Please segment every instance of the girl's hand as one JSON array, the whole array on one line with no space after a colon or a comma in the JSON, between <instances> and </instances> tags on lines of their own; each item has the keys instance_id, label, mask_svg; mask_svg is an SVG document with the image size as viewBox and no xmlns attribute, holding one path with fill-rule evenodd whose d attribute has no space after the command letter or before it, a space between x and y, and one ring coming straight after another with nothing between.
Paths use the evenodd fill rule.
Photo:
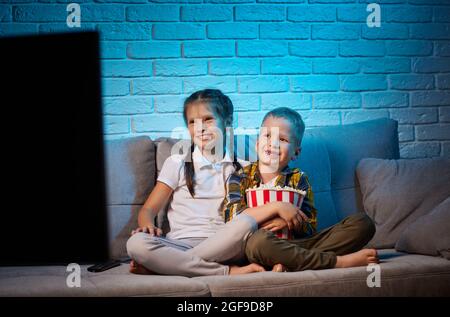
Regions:
<instances>
[{"instance_id":1,"label":"girl's hand","mask_svg":"<svg viewBox=\"0 0 450 317\"><path fill-rule=\"evenodd\" d=\"M263 229L269 230L273 232L276 231L281 230L286 227L287 227L287 223L283 218L279 217L276 217L262 224L261 227Z\"/></svg>"},{"instance_id":2,"label":"girl's hand","mask_svg":"<svg viewBox=\"0 0 450 317\"><path fill-rule=\"evenodd\" d=\"M161 229L153 225L148 225L150 226L140 227L134 230L132 230L131 235L133 235L139 232L147 233L151 235L152 236L158 236L156 237L162 236L162 232L163 233Z\"/></svg>"}]
</instances>

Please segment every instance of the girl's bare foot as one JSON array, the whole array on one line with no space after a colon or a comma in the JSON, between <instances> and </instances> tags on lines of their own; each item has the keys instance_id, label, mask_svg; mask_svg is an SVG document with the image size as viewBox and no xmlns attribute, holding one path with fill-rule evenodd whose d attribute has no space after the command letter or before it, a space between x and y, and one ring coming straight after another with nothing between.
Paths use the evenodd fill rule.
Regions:
<instances>
[{"instance_id":1,"label":"girl's bare foot","mask_svg":"<svg viewBox=\"0 0 450 317\"><path fill-rule=\"evenodd\" d=\"M379 263L377 252L375 249L364 249L347 255L341 256L337 256L337 261L335 267L338 268L354 267L361 266L365 266L371 263Z\"/></svg>"},{"instance_id":2,"label":"girl's bare foot","mask_svg":"<svg viewBox=\"0 0 450 317\"><path fill-rule=\"evenodd\" d=\"M275 264L273 267L272 271L275 272L286 272L287 270L285 266L283 264L279 263L280 264Z\"/></svg>"},{"instance_id":3,"label":"girl's bare foot","mask_svg":"<svg viewBox=\"0 0 450 317\"><path fill-rule=\"evenodd\" d=\"M239 267L241 266L230 266L229 273L229 275L233 275L244 274L259 272L264 272L265 270L263 267L255 263L251 263L251 264L245 266Z\"/></svg>"},{"instance_id":4,"label":"girl's bare foot","mask_svg":"<svg viewBox=\"0 0 450 317\"><path fill-rule=\"evenodd\" d=\"M133 260L131 260L130 265L130 273L136 274L147 275L151 275L155 273L151 271L144 267L143 265L139 264Z\"/></svg>"}]
</instances>

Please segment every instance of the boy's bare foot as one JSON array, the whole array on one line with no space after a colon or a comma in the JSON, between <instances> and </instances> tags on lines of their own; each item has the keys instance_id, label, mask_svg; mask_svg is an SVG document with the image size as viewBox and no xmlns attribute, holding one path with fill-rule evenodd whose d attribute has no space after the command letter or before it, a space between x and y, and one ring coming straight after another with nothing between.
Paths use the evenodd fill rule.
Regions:
<instances>
[{"instance_id":1,"label":"boy's bare foot","mask_svg":"<svg viewBox=\"0 0 450 317\"><path fill-rule=\"evenodd\" d=\"M143 265L139 264L133 260L131 260L130 265L130 273L144 275L151 275L155 273L151 271L144 267Z\"/></svg>"},{"instance_id":2,"label":"boy's bare foot","mask_svg":"<svg viewBox=\"0 0 450 317\"><path fill-rule=\"evenodd\" d=\"M259 272L264 272L265 270L263 267L255 263L251 263L251 264L245 266L241 266L243 267L232 265L234 266L230 266L229 271L229 275L233 275L244 274Z\"/></svg>"},{"instance_id":3,"label":"boy's bare foot","mask_svg":"<svg viewBox=\"0 0 450 317\"><path fill-rule=\"evenodd\" d=\"M377 252L375 249L363 249L361 250L347 255L341 256L337 256L337 260L335 268L345 268L350 267L365 266L371 263L379 263Z\"/></svg>"},{"instance_id":4,"label":"boy's bare foot","mask_svg":"<svg viewBox=\"0 0 450 317\"><path fill-rule=\"evenodd\" d=\"M275 264L273 267L272 271L275 272L286 272L287 270L285 266L283 264L279 263L280 264Z\"/></svg>"}]
</instances>

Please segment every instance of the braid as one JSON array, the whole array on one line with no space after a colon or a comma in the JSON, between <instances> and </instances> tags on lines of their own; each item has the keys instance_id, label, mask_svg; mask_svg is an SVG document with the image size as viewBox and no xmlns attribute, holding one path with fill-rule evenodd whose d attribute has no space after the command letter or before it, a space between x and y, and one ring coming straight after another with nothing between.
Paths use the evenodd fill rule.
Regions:
<instances>
[{"instance_id":1,"label":"braid","mask_svg":"<svg viewBox=\"0 0 450 317\"><path fill-rule=\"evenodd\" d=\"M234 151L233 158L233 165L235 169L235 171L238 171L242 169L242 165L238 162L237 157L236 151L235 153Z\"/></svg>"},{"instance_id":2,"label":"braid","mask_svg":"<svg viewBox=\"0 0 450 317\"><path fill-rule=\"evenodd\" d=\"M184 169L186 184L191 195L194 199L195 191L194 187L195 185L195 179L194 181L195 172L193 162L192 154L196 145L192 144L189 151L187 160L185 160Z\"/></svg>"}]
</instances>

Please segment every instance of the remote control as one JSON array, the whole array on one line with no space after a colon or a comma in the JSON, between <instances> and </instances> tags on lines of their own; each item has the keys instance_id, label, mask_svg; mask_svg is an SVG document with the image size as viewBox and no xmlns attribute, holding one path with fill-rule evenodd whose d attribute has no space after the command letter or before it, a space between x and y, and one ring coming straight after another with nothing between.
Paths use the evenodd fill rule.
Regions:
<instances>
[{"instance_id":1,"label":"remote control","mask_svg":"<svg viewBox=\"0 0 450 317\"><path fill-rule=\"evenodd\" d=\"M97 264L89 267L86 269L90 272L102 272L115 267L119 266L121 263L121 261L119 260L111 260L106 262Z\"/></svg>"}]
</instances>

